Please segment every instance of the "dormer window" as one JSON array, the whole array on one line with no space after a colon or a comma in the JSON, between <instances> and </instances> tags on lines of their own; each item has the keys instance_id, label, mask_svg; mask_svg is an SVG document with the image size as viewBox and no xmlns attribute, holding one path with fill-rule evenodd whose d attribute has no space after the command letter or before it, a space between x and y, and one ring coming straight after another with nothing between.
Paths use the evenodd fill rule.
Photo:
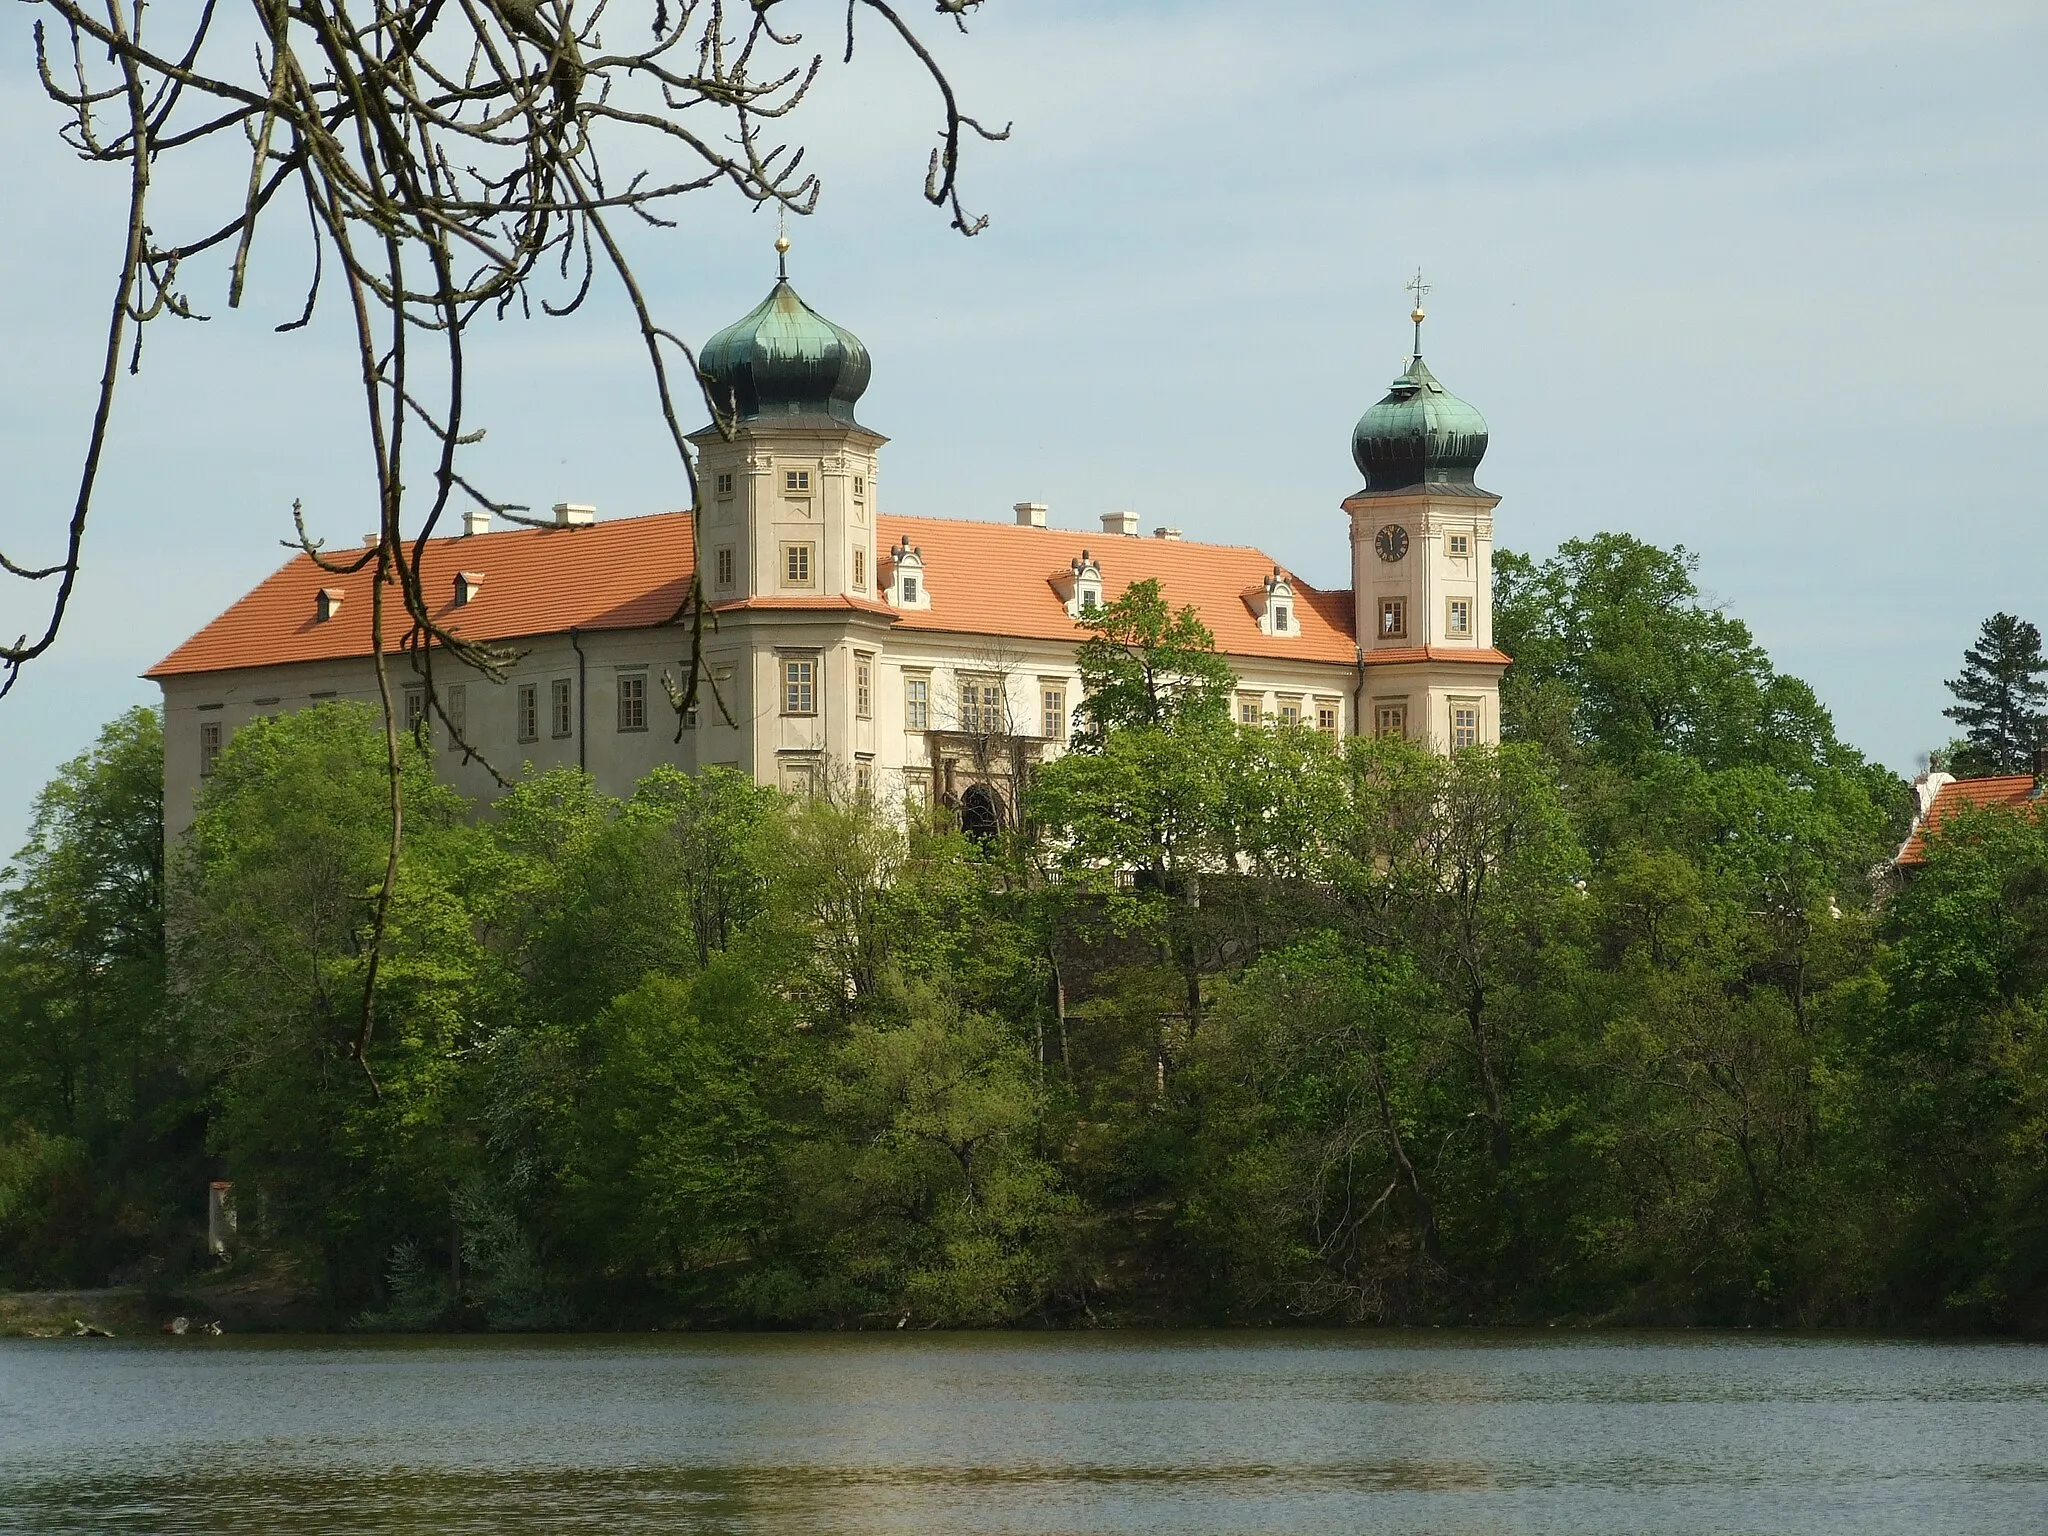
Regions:
<instances>
[{"instance_id":1,"label":"dormer window","mask_svg":"<svg viewBox=\"0 0 2048 1536\"><path fill-rule=\"evenodd\" d=\"M879 573L884 596L898 608L926 609L930 607L929 586L923 579L924 565L921 550L911 545L906 538L901 540L889 550L885 569Z\"/></svg>"},{"instance_id":2,"label":"dormer window","mask_svg":"<svg viewBox=\"0 0 2048 1536\"><path fill-rule=\"evenodd\" d=\"M476 600L480 594L484 574L477 572L458 572L455 578L454 589L454 604L459 607L468 605Z\"/></svg>"},{"instance_id":3,"label":"dormer window","mask_svg":"<svg viewBox=\"0 0 2048 1536\"><path fill-rule=\"evenodd\" d=\"M1103 574L1099 563L1085 547L1078 558L1071 560L1067 570L1055 573L1051 580L1070 616L1076 619L1103 606Z\"/></svg>"},{"instance_id":4,"label":"dormer window","mask_svg":"<svg viewBox=\"0 0 2048 1536\"><path fill-rule=\"evenodd\" d=\"M1289 577L1277 567L1259 586L1245 593L1244 597L1254 616L1262 633L1278 636L1298 634L1295 622L1296 597Z\"/></svg>"},{"instance_id":5,"label":"dormer window","mask_svg":"<svg viewBox=\"0 0 2048 1536\"><path fill-rule=\"evenodd\" d=\"M790 470L785 472L785 491L791 493L803 493L811 490L811 475L809 470Z\"/></svg>"},{"instance_id":6,"label":"dormer window","mask_svg":"<svg viewBox=\"0 0 2048 1536\"><path fill-rule=\"evenodd\" d=\"M315 616L317 622L326 622L339 615L345 595L344 589L336 588L322 588L316 593Z\"/></svg>"}]
</instances>

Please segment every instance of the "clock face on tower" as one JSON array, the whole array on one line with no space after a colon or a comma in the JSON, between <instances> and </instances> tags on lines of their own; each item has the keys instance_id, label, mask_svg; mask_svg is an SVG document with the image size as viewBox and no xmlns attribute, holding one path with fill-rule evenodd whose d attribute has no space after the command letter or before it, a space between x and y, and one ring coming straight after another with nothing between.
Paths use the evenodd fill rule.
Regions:
<instances>
[{"instance_id":1,"label":"clock face on tower","mask_svg":"<svg viewBox=\"0 0 2048 1536\"><path fill-rule=\"evenodd\" d=\"M1405 528L1397 524L1389 524L1380 528L1375 537L1375 548L1380 558L1387 563L1396 562L1404 558L1409 546L1409 534Z\"/></svg>"}]
</instances>

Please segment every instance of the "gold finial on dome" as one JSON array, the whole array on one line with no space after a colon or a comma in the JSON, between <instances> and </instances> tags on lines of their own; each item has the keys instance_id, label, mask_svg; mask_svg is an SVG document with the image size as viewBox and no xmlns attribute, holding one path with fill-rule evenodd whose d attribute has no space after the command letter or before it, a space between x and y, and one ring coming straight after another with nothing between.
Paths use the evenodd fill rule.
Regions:
<instances>
[{"instance_id":1,"label":"gold finial on dome","mask_svg":"<svg viewBox=\"0 0 2048 1536\"><path fill-rule=\"evenodd\" d=\"M779 278L786 281L787 274L786 265L786 258L791 246L786 230L786 213L778 209L778 234L774 244L778 257L778 272Z\"/></svg>"},{"instance_id":2,"label":"gold finial on dome","mask_svg":"<svg viewBox=\"0 0 2048 1536\"><path fill-rule=\"evenodd\" d=\"M1403 287L1414 295L1414 304L1410 317L1415 327L1414 356L1420 358L1420 328L1427 315L1421 300L1431 291L1431 286L1424 282L1422 272L1419 266L1415 278Z\"/></svg>"}]
</instances>

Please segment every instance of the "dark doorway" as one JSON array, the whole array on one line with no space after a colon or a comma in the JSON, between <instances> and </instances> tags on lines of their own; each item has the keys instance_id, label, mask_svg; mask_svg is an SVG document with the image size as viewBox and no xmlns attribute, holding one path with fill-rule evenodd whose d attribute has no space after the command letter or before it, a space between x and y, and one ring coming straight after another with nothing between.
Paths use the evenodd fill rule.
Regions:
<instances>
[{"instance_id":1,"label":"dark doorway","mask_svg":"<svg viewBox=\"0 0 2048 1536\"><path fill-rule=\"evenodd\" d=\"M969 787L962 796L960 804L961 830L977 841L985 844L995 839L1001 828L1001 807L995 793L985 785L976 784Z\"/></svg>"}]
</instances>

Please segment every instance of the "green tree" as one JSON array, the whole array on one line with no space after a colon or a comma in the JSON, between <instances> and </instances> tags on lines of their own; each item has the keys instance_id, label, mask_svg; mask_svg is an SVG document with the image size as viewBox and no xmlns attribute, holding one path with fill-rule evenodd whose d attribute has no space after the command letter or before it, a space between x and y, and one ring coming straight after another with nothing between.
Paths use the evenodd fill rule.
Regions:
<instances>
[{"instance_id":1,"label":"green tree","mask_svg":"<svg viewBox=\"0 0 2048 1536\"><path fill-rule=\"evenodd\" d=\"M2043 658L2041 634L2036 626L2001 611L1983 622L1977 642L1965 650L1961 674L1946 683L1957 702L1942 712L1964 728L1966 747L1951 764L1962 776L2023 773L2030 769L2035 748L2048 742L2048 659Z\"/></svg>"},{"instance_id":2,"label":"green tree","mask_svg":"<svg viewBox=\"0 0 2048 1536\"><path fill-rule=\"evenodd\" d=\"M447 1231L450 1198L475 1167L475 1139L466 1133L460 1089L488 967L471 912L479 838L458 795L436 783L425 753L405 748L408 833L386 936L369 1050L354 1058L364 974L390 842L384 735L373 711L359 706L331 704L245 726L230 740L202 794L194 826L173 873L173 931L184 1015L193 1030L196 1059L216 1083L211 1140L250 1205L265 1209L270 1240L306 1254L329 1299L352 1308L375 1282L382 1258L403 1238Z\"/></svg>"},{"instance_id":3,"label":"green tree","mask_svg":"<svg viewBox=\"0 0 2048 1536\"><path fill-rule=\"evenodd\" d=\"M11 1260L6 1216L0 1216L0 1277L96 1284L113 1263L174 1246L201 1197L196 1090L165 1000L163 915L162 730L156 712L136 708L107 726L93 750L67 764L35 800L28 843L0 878L0 1163L41 1170L16 1195Z\"/></svg>"},{"instance_id":4,"label":"green tree","mask_svg":"<svg viewBox=\"0 0 2048 1536\"><path fill-rule=\"evenodd\" d=\"M1088 634L1077 649L1076 663L1084 692L1075 744L1081 751L1098 747L1112 730L1175 729L1202 722L1225 722L1234 676L1193 606L1171 609L1156 578L1134 583L1109 604L1084 610L1079 622Z\"/></svg>"},{"instance_id":5,"label":"green tree","mask_svg":"<svg viewBox=\"0 0 2048 1536\"><path fill-rule=\"evenodd\" d=\"M1837 750L1831 720L1805 684L1776 673L1744 625L1701 597L1696 581L1697 557L1682 547L1664 551L1627 535L1607 534L1567 542L1546 562L1503 551L1494 560L1494 631L1497 643L1515 659L1502 683L1503 738L1535 741L1566 763L1585 753L1601 763L1629 766L1657 752L1677 752L1715 768L1762 762L1795 772Z\"/></svg>"}]
</instances>

